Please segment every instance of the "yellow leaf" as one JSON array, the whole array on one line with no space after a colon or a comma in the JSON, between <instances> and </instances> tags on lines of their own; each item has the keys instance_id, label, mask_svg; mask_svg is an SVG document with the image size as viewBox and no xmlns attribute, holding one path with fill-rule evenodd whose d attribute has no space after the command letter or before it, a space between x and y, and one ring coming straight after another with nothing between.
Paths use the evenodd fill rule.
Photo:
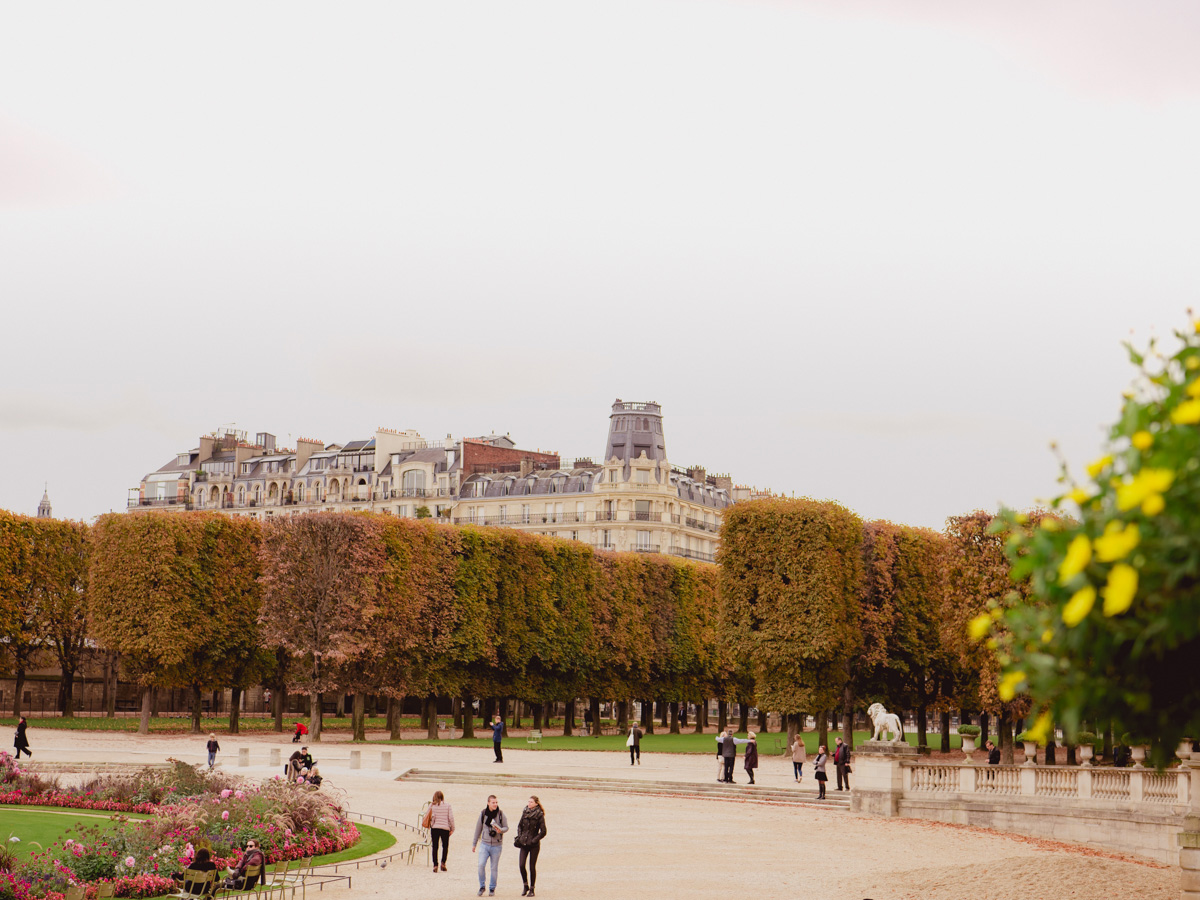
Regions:
<instances>
[{"instance_id":1,"label":"yellow leaf","mask_svg":"<svg viewBox=\"0 0 1200 900\"><path fill-rule=\"evenodd\" d=\"M1136 594L1138 582L1138 573L1133 567L1123 563L1114 566L1110 572L1106 586L1103 591L1104 598L1103 611L1104 615L1109 617L1121 614L1129 609Z\"/></svg>"},{"instance_id":2,"label":"yellow leaf","mask_svg":"<svg viewBox=\"0 0 1200 900\"><path fill-rule=\"evenodd\" d=\"M992 623L992 617L987 613L981 613L972 619L968 625L968 631L972 640L979 641L986 637L990 631Z\"/></svg>"},{"instance_id":3,"label":"yellow leaf","mask_svg":"<svg viewBox=\"0 0 1200 900\"><path fill-rule=\"evenodd\" d=\"M1075 627L1089 614L1093 607L1096 599L1096 591L1093 586L1089 585L1075 592L1075 593L1064 607L1062 613L1062 620L1069 627Z\"/></svg>"},{"instance_id":4,"label":"yellow leaf","mask_svg":"<svg viewBox=\"0 0 1200 900\"><path fill-rule=\"evenodd\" d=\"M1170 414L1170 418L1173 423L1183 425L1200 423L1200 399L1192 399L1179 404Z\"/></svg>"},{"instance_id":5,"label":"yellow leaf","mask_svg":"<svg viewBox=\"0 0 1200 900\"><path fill-rule=\"evenodd\" d=\"M1107 525L1103 535L1095 540L1094 545L1096 559L1101 562L1114 562L1124 558L1138 545L1140 538L1138 526L1134 522L1123 527L1119 521L1110 521Z\"/></svg>"},{"instance_id":6,"label":"yellow leaf","mask_svg":"<svg viewBox=\"0 0 1200 900\"><path fill-rule=\"evenodd\" d=\"M1092 546L1086 535L1078 534L1070 543L1065 556L1059 568L1059 582L1064 585L1077 575L1081 573L1090 561L1092 556Z\"/></svg>"}]
</instances>

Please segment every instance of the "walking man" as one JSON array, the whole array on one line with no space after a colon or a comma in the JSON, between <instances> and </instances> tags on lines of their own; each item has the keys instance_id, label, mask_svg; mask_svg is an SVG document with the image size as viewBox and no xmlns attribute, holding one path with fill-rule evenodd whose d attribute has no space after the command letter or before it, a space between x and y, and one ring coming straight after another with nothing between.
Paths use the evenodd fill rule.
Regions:
<instances>
[{"instance_id":1,"label":"walking man","mask_svg":"<svg viewBox=\"0 0 1200 900\"><path fill-rule=\"evenodd\" d=\"M490 795L487 800L487 805L478 818L473 838L472 853L476 852L477 846L483 846L479 856L478 871L479 885L478 896L483 896L485 888L485 870L490 859L491 865L489 896L495 897L499 859L501 855L503 835L509 828L505 814L498 808L498 801L495 795Z\"/></svg>"},{"instance_id":2,"label":"walking man","mask_svg":"<svg viewBox=\"0 0 1200 900\"><path fill-rule=\"evenodd\" d=\"M630 734L627 739L627 746L630 752L631 765L634 765L636 757L636 763L640 766L640 741L643 734L638 724L635 721L631 726Z\"/></svg>"},{"instance_id":3,"label":"walking man","mask_svg":"<svg viewBox=\"0 0 1200 900\"><path fill-rule=\"evenodd\" d=\"M850 753L848 745L844 743L842 737L837 737L834 758L838 791L849 790L850 758Z\"/></svg>"},{"instance_id":4,"label":"walking man","mask_svg":"<svg viewBox=\"0 0 1200 900\"><path fill-rule=\"evenodd\" d=\"M503 734L503 724L499 715L495 715L492 725L494 750L495 756L494 763L503 763L501 743Z\"/></svg>"}]
</instances>

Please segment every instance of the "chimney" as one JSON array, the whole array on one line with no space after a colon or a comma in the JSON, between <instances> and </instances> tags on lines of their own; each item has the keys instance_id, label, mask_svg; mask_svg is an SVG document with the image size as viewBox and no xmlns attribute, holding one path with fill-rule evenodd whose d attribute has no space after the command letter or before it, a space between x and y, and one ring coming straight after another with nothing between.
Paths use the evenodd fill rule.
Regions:
<instances>
[{"instance_id":1,"label":"chimney","mask_svg":"<svg viewBox=\"0 0 1200 900\"><path fill-rule=\"evenodd\" d=\"M688 477L697 482L702 484L706 483L706 469L701 466L692 466L687 471Z\"/></svg>"},{"instance_id":2,"label":"chimney","mask_svg":"<svg viewBox=\"0 0 1200 900\"><path fill-rule=\"evenodd\" d=\"M529 475L533 470L533 460L528 457L523 457L520 461L519 477L523 478Z\"/></svg>"},{"instance_id":3,"label":"chimney","mask_svg":"<svg viewBox=\"0 0 1200 900\"><path fill-rule=\"evenodd\" d=\"M731 476L727 475L715 475L713 478L713 484L718 488L732 494L733 484Z\"/></svg>"},{"instance_id":4,"label":"chimney","mask_svg":"<svg viewBox=\"0 0 1200 900\"><path fill-rule=\"evenodd\" d=\"M197 462L202 463L211 459L213 454L213 450L216 443L216 438L212 435L200 436L199 443L199 454Z\"/></svg>"},{"instance_id":5,"label":"chimney","mask_svg":"<svg viewBox=\"0 0 1200 900\"><path fill-rule=\"evenodd\" d=\"M316 440L301 437L297 439L296 450L296 467L297 471L301 470L313 453L323 449L323 442Z\"/></svg>"}]
</instances>

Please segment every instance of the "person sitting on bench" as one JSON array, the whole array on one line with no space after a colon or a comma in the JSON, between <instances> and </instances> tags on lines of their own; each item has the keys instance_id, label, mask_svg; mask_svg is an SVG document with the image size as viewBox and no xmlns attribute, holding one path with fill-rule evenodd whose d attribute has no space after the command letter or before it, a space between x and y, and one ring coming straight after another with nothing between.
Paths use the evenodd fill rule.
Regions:
<instances>
[{"instance_id":1,"label":"person sitting on bench","mask_svg":"<svg viewBox=\"0 0 1200 900\"><path fill-rule=\"evenodd\" d=\"M256 841L252 839L247 841L246 847L237 866L231 870L229 875L223 883L224 887L235 890L250 890L254 888L258 881L265 865L265 856L259 848ZM257 867L257 871L252 874L247 874L250 867Z\"/></svg>"},{"instance_id":2,"label":"person sitting on bench","mask_svg":"<svg viewBox=\"0 0 1200 900\"><path fill-rule=\"evenodd\" d=\"M184 871L171 874L172 879L187 893L195 893L200 880L193 877L193 873L200 872L206 873L216 870L217 866L212 862L210 850L202 847L197 850L192 861Z\"/></svg>"}]
</instances>

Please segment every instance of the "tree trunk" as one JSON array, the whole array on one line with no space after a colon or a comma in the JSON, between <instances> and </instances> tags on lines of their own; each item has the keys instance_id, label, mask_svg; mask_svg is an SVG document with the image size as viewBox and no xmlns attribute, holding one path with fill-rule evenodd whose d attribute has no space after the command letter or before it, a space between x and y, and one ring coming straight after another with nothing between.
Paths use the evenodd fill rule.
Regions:
<instances>
[{"instance_id":1,"label":"tree trunk","mask_svg":"<svg viewBox=\"0 0 1200 900\"><path fill-rule=\"evenodd\" d=\"M111 661L110 665L109 676L111 679L111 687L106 694L105 712L107 717L111 718L115 718L116 714L116 702L119 685L119 658L116 653L109 652L108 656Z\"/></svg>"},{"instance_id":2,"label":"tree trunk","mask_svg":"<svg viewBox=\"0 0 1200 900\"><path fill-rule=\"evenodd\" d=\"M823 710L818 713L817 720L818 746L822 745L828 747L828 730L829 714L827 710Z\"/></svg>"},{"instance_id":3,"label":"tree trunk","mask_svg":"<svg viewBox=\"0 0 1200 900\"><path fill-rule=\"evenodd\" d=\"M570 699L565 703L564 720L564 728L563 732L564 736L572 736L574 732L575 722L575 699Z\"/></svg>"},{"instance_id":4,"label":"tree trunk","mask_svg":"<svg viewBox=\"0 0 1200 900\"><path fill-rule=\"evenodd\" d=\"M939 725L941 733L940 748L941 752L950 752L950 714L948 710L940 712L939 721Z\"/></svg>"},{"instance_id":5,"label":"tree trunk","mask_svg":"<svg viewBox=\"0 0 1200 900\"><path fill-rule=\"evenodd\" d=\"M15 684L13 714L15 719L19 719L22 712L22 705L23 689L26 679L26 673L24 667L18 667L15 673Z\"/></svg>"},{"instance_id":6,"label":"tree trunk","mask_svg":"<svg viewBox=\"0 0 1200 900\"><path fill-rule=\"evenodd\" d=\"M842 740L849 749L854 750L853 731L853 702L854 696L851 684L848 679L843 689Z\"/></svg>"},{"instance_id":7,"label":"tree trunk","mask_svg":"<svg viewBox=\"0 0 1200 900\"><path fill-rule=\"evenodd\" d=\"M739 702L739 722L738 733L746 733L749 729L749 707L747 703L743 702Z\"/></svg>"},{"instance_id":8,"label":"tree trunk","mask_svg":"<svg viewBox=\"0 0 1200 900\"><path fill-rule=\"evenodd\" d=\"M151 705L152 689L148 687L143 690L141 715L138 732L140 734L148 734L149 730L151 714Z\"/></svg>"},{"instance_id":9,"label":"tree trunk","mask_svg":"<svg viewBox=\"0 0 1200 900\"><path fill-rule=\"evenodd\" d=\"M365 717L366 695L361 691L357 691L352 695L351 708L351 742L365 742Z\"/></svg>"},{"instance_id":10,"label":"tree trunk","mask_svg":"<svg viewBox=\"0 0 1200 900\"><path fill-rule=\"evenodd\" d=\"M989 715L985 713L981 713L979 717L979 725L981 730L979 746L984 747L989 739L989 733L990 719Z\"/></svg>"},{"instance_id":11,"label":"tree trunk","mask_svg":"<svg viewBox=\"0 0 1200 900\"><path fill-rule=\"evenodd\" d=\"M427 739L438 740L440 736L439 731L437 704L437 697L433 693L427 696L425 703L425 714L427 722Z\"/></svg>"},{"instance_id":12,"label":"tree trunk","mask_svg":"<svg viewBox=\"0 0 1200 900\"><path fill-rule=\"evenodd\" d=\"M74 691L75 669L71 667L63 667L60 684L60 706L63 718L74 718Z\"/></svg>"},{"instance_id":13,"label":"tree trunk","mask_svg":"<svg viewBox=\"0 0 1200 900\"><path fill-rule=\"evenodd\" d=\"M661 722L662 728L668 728L670 724L669 709L666 699L660 699L656 701L656 708L657 714Z\"/></svg>"},{"instance_id":14,"label":"tree trunk","mask_svg":"<svg viewBox=\"0 0 1200 900\"><path fill-rule=\"evenodd\" d=\"M617 702L617 725L618 729L621 733L625 733L628 729L628 701L622 700Z\"/></svg>"},{"instance_id":15,"label":"tree trunk","mask_svg":"<svg viewBox=\"0 0 1200 900\"><path fill-rule=\"evenodd\" d=\"M601 733L600 720L600 704L601 702L599 697L594 696L590 698L590 708L592 720L592 727L591 734L595 737L599 737Z\"/></svg>"},{"instance_id":16,"label":"tree trunk","mask_svg":"<svg viewBox=\"0 0 1200 900\"><path fill-rule=\"evenodd\" d=\"M717 729L718 733L722 733L726 730L728 723L728 705L726 700L720 699L718 702L718 724Z\"/></svg>"},{"instance_id":17,"label":"tree trunk","mask_svg":"<svg viewBox=\"0 0 1200 900\"><path fill-rule=\"evenodd\" d=\"M793 745L797 737L801 730L800 725L800 718L799 714L792 713L785 716L786 722L787 742L789 749Z\"/></svg>"},{"instance_id":18,"label":"tree trunk","mask_svg":"<svg viewBox=\"0 0 1200 900\"><path fill-rule=\"evenodd\" d=\"M1066 765L1072 766L1077 765L1076 752L1076 745L1067 745L1066 750Z\"/></svg>"},{"instance_id":19,"label":"tree trunk","mask_svg":"<svg viewBox=\"0 0 1200 900\"><path fill-rule=\"evenodd\" d=\"M539 702L532 705L532 729L537 730L542 730L543 726L544 711L544 704Z\"/></svg>"},{"instance_id":20,"label":"tree trunk","mask_svg":"<svg viewBox=\"0 0 1200 900\"><path fill-rule=\"evenodd\" d=\"M158 717L160 713L161 690L157 687L153 687L151 695L151 715L154 717Z\"/></svg>"},{"instance_id":21,"label":"tree trunk","mask_svg":"<svg viewBox=\"0 0 1200 900\"><path fill-rule=\"evenodd\" d=\"M460 698L452 698L452 712L454 727L461 730L463 726L462 723L463 717L462 702Z\"/></svg>"},{"instance_id":22,"label":"tree trunk","mask_svg":"<svg viewBox=\"0 0 1200 900\"><path fill-rule=\"evenodd\" d=\"M198 734L202 733L201 726L201 716L202 692L199 685L193 685L191 689L191 734Z\"/></svg>"},{"instance_id":23,"label":"tree trunk","mask_svg":"<svg viewBox=\"0 0 1200 900\"><path fill-rule=\"evenodd\" d=\"M923 703L917 707L917 725L918 747L928 747L927 734L928 727L927 714L927 710Z\"/></svg>"},{"instance_id":24,"label":"tree trunk","mask_svg":"<svg viewBox=\"0 0 1200 900\"><path fill-rule=\"evenodd\" d=\"M111 652L105 651L102 655L102 696L100 702L100 708L107 710L109 697L110 688L109 679L112 666L111 661Z\"/></svg>"},{"instance_id":25,"label":"tree trunk","mask_svg":"<svg viewBox=\"0 0 1200 900\"><path fill-rule=\"evenodd\" d=\"M669 734L680 734L679 705L679 701L670 701L668 709L670 724Z\"/></svg>"},{"instance_id":26,"label":"tree trunk","mask_svg":"<svg viewBox=\"0 0 1200 900\"><path fill-rule=\"evenodd\" d=\"M706 715L708 702L707 698L702 698L700 702L697 704L694 719L694 733L699 734L704 732L706 725Z\"/></svg>"},{"instance_id":27,"label":"tree trunk","mask_svg":"<svg viewBox=\"0 0 1200 900\"><path fill-rule=\"evenodd\" d=\"M761 735L769 732L769 714L764 708L759 708L758 721L758 731Z\"/></svg>"},{"instance_id":28,"label":"tree trunk","mask_svg":"<svg viewBox=\"0 0 1200 900\"><path fill-rule=\"evenodd\" d=\"M642 726L644 733L650 735L654 734L654 727L655 723L653 701L642 700Z\"/></svg>"},{"instance_id":29,"label":"tree trunk","mask_svg":"<svg viewBox=\"0 0 1200 900\"><path fill-rule=\"evenodd\" d=\"M283 729L283 716L287 692L286 685L280 685L277 691L272 695L273 730L278 733L282 733Z\"/></svg>"},{"instance_id":30,"label":"tree trunk","mask_svg":"<svg viewBox=\"0 0 1200 900\"><path fill-rule=\"evenodd\" d=\"M686 727L688 723L687 721L688 715L688 703L686 700L679 703L679 723L681 727Z\"/></svg>"},{"instance_id":31,"label":"tree trunk","mask_svg":"<svg viewBox=\"0 0 1200 900\"><path fill-rule=\"evenodd\" d=\"M1014 765L1013 732L1011 723L1006 715L1000 714L998 729L1000 739L1001 749L1001 763L1005 765Z\"/></svg>"},{"instance_id":32,"label":"tree trunk","mask_svg":"<svg viewBox=\"0 0 1200 900\"><path fill-rule=\"evenodd\" d=\"M231 701L229 715L229 730L231 734L236 734L240 733L240 712L241 700L243 692L243 688L235 686L231 691Z\"/></svg>"},{"instance_id":33,"label":"tree trunk","mask_svg":"<svg viewBox=\"0 0 1200 900\"><path fill-rule=\"evenodd\" d=\"M400 698L392 697L388 697L388 722L389 738L392 740L400 740L402 737L402 703ZM466 722L471 723L469 714L466 718Z\"/></svg>"},{"instance_id":34,"label":"tree trunk","mask_svg":"<svg viewBox=\"0 0 1200 900\"><path fill-rule=\"evenodd\" d=\"M310 733L309 738L312 743L320 742L321 738L322 715L321 702L321 693L316 691L310 692L310 720L309 729Z\"/></svg>"},{"instance_id":35,"label":"tree trunk","mask_svg":"<svg viewBox=\"0 0 1200 900\"><path fill-rule=\"evenodd\" d=\"M421 706L420 719L420 728L428 730L429 725L428 716L428 703L423 702Z\"/></svg>"},{"instance_id":36,"label":"tree trunk","mask_svg":"<svg viewBox=\"0 0 1200 900\"><path fill-rule=\"evenodd\" d=\"M212 705L210 713L214 717L218 715L220 711L220 703L223 698L223 691L214 690L212 696Z\"/></svg>"}]
</instances>

